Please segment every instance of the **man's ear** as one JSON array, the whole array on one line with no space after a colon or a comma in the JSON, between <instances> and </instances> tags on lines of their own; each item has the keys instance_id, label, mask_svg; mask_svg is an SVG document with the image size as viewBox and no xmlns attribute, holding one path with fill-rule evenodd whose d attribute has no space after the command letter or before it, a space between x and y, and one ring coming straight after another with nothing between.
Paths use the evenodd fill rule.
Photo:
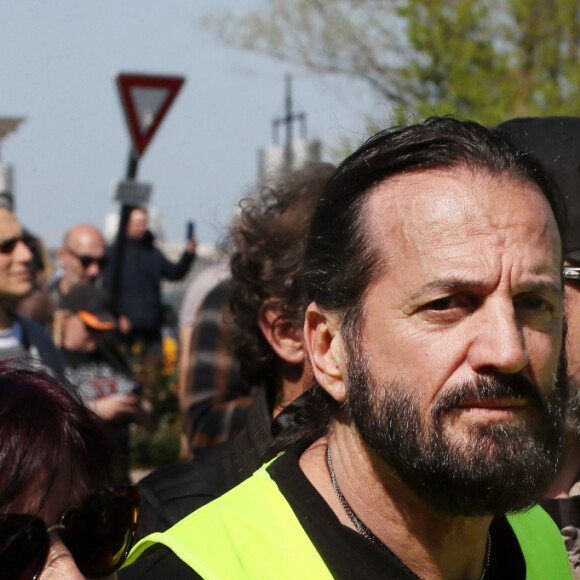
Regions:
<instances>
[{"instance_id":1,"label":"man's ear","mask_svg":"<svg viewBox=\"0 0 580 580\"><path fill-rule=\"evenodd\" d=\"M258 319L258 323L264 336L272 348L280 358L289 363L294 364L303 364L306 357L306 351L302 332L302 328L293 321L282 317L281 303L279 299L272 298L265 301L260 308Z\"/></svg>"},{"instance_id":2,"label":"man's ear","mask_svg":"<svg viewBox=\"0 0 580 580\"><path fill-rule=\"evenodd\" d=\"M316 380L337 402L342 403L346 400L346 386L344 381L346 374L346 355L340 331L340 322L337 315L323 311L316 303L311 303L307 310L305 319L304 334L307 348Z\"/></svg>"},{"instance_id":3,"label":"man's ear","mask_svg":"<svg viewBox=\"0 0 580 580\"><path fill-rule=\"evenodd\" d=\"M65 248L61 246L61 247L58 248L57 253L57 258L61 265L63 264L63 261L66 257L67 252L66 252Z\"/></svg>"}]
</instances>

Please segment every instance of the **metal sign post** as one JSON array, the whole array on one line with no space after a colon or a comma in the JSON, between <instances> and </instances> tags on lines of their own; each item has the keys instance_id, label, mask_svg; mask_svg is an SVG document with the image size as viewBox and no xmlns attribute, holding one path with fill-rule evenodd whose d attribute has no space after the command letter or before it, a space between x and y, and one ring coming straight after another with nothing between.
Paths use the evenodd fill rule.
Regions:
<instances>
[{"instance_id":1,"label":"metal sign post","mask_svg":"<svg viewBox=\"0 0 580 580\"><path fill-rule=\"evenodd\" d=\"M140 158L144 153L178 94L185 81L184 77L176 76L137 74L119 73L116 78L116 82L132 143L128 163L126 176L127 190L134 186L134 191L142 191L146 184L139 184L135 181ZM146 205L145 200L140 203L121 196L121 207L118 231L112 265L112 299L117 307L120 288L120 276L123 260L127 226L132 209L139 205ZM147 197L147 202L150 195L150 187Z\"/></svg>"}]
</instances>

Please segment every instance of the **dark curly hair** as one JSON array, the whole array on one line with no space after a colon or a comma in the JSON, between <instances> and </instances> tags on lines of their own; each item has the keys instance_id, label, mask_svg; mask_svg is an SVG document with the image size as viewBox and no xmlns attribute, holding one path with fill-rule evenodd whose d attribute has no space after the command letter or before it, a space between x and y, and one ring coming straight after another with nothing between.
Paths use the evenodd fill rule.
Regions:
<instances>
[{"instance_id":1,"label":"dark curly hair","mask_svg":"<svg viewBox=\"0 0 580 580\"><path fill-rule=\"evenodd\" d=\"M256 195L244 199L239 203L240 214L231 229L227 244L231 246L231 309L234 323L233 344L240 366L241 375L249 384L256 384L268 378L277 379L277 356L263 335L258 324L259 311L263 303L270 298L279 299L283 317L301 324L307 304L302 273L306 237L314 207L327 180L334 169L330 164L319 163L310 165L301 171L290 173L277 182L263 185Z\"/></svg>"}]
</instances>

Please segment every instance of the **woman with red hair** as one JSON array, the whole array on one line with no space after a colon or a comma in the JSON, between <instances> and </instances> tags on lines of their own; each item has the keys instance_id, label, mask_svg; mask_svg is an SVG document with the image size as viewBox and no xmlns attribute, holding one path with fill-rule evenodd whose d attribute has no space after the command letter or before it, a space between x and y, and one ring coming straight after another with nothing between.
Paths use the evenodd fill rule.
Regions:
<instances>
[{"instance_id":1,"label":"woman with red hair","mask_svg":"<svg viewBox=\"0 0 580 580\"><path fill-rule=\"evenodd\" d=\"M112 487L117 471L117 454L102 421L75 396L73 387L61 376L42 371L17 368L3 362L0 368L0 577L10 580L27 580L74 579L100 577L114 578L116 569L124 562L134 536L138 514L139 495L134 487Z\"/></svg>"}]
</instances>

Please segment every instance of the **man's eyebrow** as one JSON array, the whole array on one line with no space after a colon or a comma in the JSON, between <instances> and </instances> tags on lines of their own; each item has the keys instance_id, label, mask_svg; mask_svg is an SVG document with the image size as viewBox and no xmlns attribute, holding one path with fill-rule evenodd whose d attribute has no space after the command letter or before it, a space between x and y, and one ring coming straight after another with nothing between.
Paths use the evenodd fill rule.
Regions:
<instances>
[{"instance_id":1,"label":"man's eyebrow","mask_svg":"<svg viewBox=\"0 0 580 580\"><path fill-rule=\"evenodd\" d=\"M561 294L563 291L563 284L559 281L558 283L548 282L543 282L531 283L527 285L524 285L524 291L533 291L548 292L556 294Z\"/></svg>"},{"instance_id":2,"label":"man's eyebrow","mask_svg":"<svg viewBox=\"0 0 580 580\"><path fill-rule=\"evenodd\" d=\"M445 279L435 280L428 283L411 293L409 297L411 300L422 297L424 295L432 292L453 290L453 291L471 288L483 285L483 281L471 280L467 280L455 278Z\"/></svg>"},{"instance_id":3,"label":"man's eyebrow","mask_svg":"<svg viewBox=\"0 0 580 580\"><path fill-rule=\"evenodd\" d=\"M409 299L412 300L420 298L426 294L443 291L454 291L474 288L483 286L485 283L480 280L468 280L451 278L447 279L435 280L424 285L410 294ZM563 290L561 282L541 281L537 281L522 285L520 292L546 292L556 294L561 294Z\"/></svg>"}]
</instances>

